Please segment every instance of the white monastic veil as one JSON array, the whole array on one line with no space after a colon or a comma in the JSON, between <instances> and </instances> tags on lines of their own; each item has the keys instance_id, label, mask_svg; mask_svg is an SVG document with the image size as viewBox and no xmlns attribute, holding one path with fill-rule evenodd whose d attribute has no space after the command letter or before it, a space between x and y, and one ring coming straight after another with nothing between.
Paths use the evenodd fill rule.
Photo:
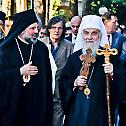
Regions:
<instances>
[{"instance_id":1,"label":"white monastic veil","mask_svg":"<svg viewBox=\"0 0 126 126\"><path fill-rule=\"evenodd\" d=\"M51 51L51 47L49 43L49 37L44 37L42 38L38 38L38 40L41 40L39 41L46 43L44 44L48 47L49 53L49 57L51 66L52 74L52 92L54 95L55 85L55 76L57 69L57 65L56 67L55 61L52 55Z\"/></svg>"},{"instance_id":2,"label":"white monastic veil","mask_svg":"<svg viewBox=\"0 0 126 126\"><path fill-rule=\"evenodd\" d=\"M55 77L57 69L57 67L55 63L54 59L50 50L49 51L49 56L51 65L52 73L52 91L54 95L55 85ZM48 48L49 50L49 45Z\"/></svg>"},{"instance_id":3,"label":"white monastic veil","mask_svg":"<svg viewBox=\"0 0 126 126\"><path fill-rule=\"evenodd\" d=\"M83 42L83 38L82 34L84 29L91 28L95 28L99 30L100 30L102 36L101 37L100 45L102 48L105 44L109 44L106 31L105 28L105 27L102 21L102 18L96 15L86 15L88 16L84 16L82 19L82 21L79 28L75 44L74 48L74 52L78 51L78 50L83 48L84 47Z\"/></svg>"}]
</instances>

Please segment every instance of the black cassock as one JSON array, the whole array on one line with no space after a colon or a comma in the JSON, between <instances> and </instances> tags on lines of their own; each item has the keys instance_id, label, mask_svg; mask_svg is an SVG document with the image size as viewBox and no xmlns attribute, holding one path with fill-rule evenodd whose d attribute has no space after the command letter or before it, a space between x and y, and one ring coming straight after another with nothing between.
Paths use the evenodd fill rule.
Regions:
<instances>
[{"instance_id":1,"label":"black cassock","mask_svg":"<svg viewBox=\"0 0 126 126\"><path fill-rule=\"evenodd\" d=\"M33 65L38 67L38 74L34 76L31 76L31 80L27 83L25 87L23 85L23 80L19 70L23 65L19 51L16 43L14 38L13 42L9 42L12 44L9 44L0 48L0 126L51 126L52 116L52 77L50 64L47 47L43 43L39 41L35 44L34 45L33 50L33 54L31 59ZM31 46L19 41L19 38L18 40L24 60L25 64L27 64L29 59L31 48Z\"/></svg>"},{"instance_id":2,"label":"black cassock","mask_svg":"<svg viewBox=\"0 0 126 126\"><path fill-rule=\"evenodd\" d=\"M64 126L107 126L107 118L105 96L105 75L104 70L102 65L104 62L104 57L102 56L97 56L96 58L96 62L90 66L90 70L89 74L88 79L91 78L89 81L89 88L91 92L88 99L87 98L84 93L77 88L73 91L73 88L74 82L78 75L82 66L82 62L80 61L79 57L82 53L82 49L78 51L69 56L68 60L62 72L62 75L60 81L60 86L59 88L63 107L65 115ZM125 78L123 68L118 58L118 56L112 56L110 61L114 66L114 70L113 81L110 82L111 86L112 110L113 116L114 118L114 109L115 105L119 103L125 96L125 88L126 90L125 83L124 84Z\"/></svg>"}]
</instances>

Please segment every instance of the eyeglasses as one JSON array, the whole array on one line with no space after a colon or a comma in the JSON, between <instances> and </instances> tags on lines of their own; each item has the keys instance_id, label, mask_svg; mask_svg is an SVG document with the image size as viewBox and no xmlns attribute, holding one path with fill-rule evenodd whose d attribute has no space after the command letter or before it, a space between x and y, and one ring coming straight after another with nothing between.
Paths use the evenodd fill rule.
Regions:
<instances>
[{"instance_id":1,"label":"eyeglasses","mask_svg":"<svg viewBox=\"0 0 126 126\"><path fill-rule=\"evenodd\" d=\"M58 29L59 30L63 30L63 27L58 27L52 26L51 29L54 30Z\"/></svg>"},{"instance_id":2,"label":"eyeglasses","mask_svg":"<svg viewBox=\"0 0 126 126\"><path fill-rule=\"evenodd\" d=\"M42 32L41 31L41 35L46 35L48 33Z\"/></svg>"}]
</instances>

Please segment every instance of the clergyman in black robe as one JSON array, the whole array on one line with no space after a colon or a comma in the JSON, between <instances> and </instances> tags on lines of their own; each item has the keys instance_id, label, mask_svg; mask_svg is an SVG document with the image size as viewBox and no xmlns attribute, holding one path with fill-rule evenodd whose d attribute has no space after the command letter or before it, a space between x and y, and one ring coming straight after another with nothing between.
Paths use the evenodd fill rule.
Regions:
<instances>
[{"instance_id":1,"label":"clergyman in black robe","mask_svg":"<svg viewBox=\"0 0 126 126\"><path fill-rule=\"evenodd\" d=\"M120 62L118 54L117 56L111 56L110 59L110 64L107 64L107 67L103 67L104 61L104 57L102 56L96 56L96 49L98 48L102 48L106 41L107 43L107 38L105 33L105 29L100 17L93 15L87 15L89 16L84 16L81 23L78 34L77 39L78 40L80 39L81 41L76 41L76 43L80 43L78 45L82 42L82 49L79 50L70 55L66 64L62 72L62 74L60 80L60 88L59 86L63 109L65 114L64 126L107 126L107 122L108 116L107 118L106 99L105 86L106 84L105 73L109 73L113 79L112 78L110 82L111 86L111 113L112 123L114 123L114 113L115 109L114 108L117 102L122 101L125 96L125 82L124 84L125 78L123 68L123 67ZM89 68L89 75L87 76L86 82L85 79L86 77L80 76L80 70L82 66L82 62L80 58L80 54L85 54L86 49L89 49L87 48L91 48L92 52L92 54L96 59L95 63L91 63L91 65ZM79 89L78 85L86 85L88 84L88 88L90 89L90 93L87 97L83 91ZM100 38L99 41L95 41L96 37L96 36ZM110 72L112 69L112 73ZM99 34L98 36L96 35Z\"/></svg>"},{"instance_id":2,"label":"clergyman in black robe","mask_svg":"<svg viewBox=\"0 0 126 126\"><path fill-rule=\"evenodd\" d=\"M23 42L21 38L19 38L19 35L22 34L24 35L24 32L26 29L33 32L38 32L37 27L37 19L35 14L33 10L31 9L26 11L18 13L14 16L14 22L5 40L0 47L0 126L51 126L52 120L53 101L52 98L52 75L49 57L48 50L45 44L37 40L37 37L33 36L36 41L35 43L29 41L29 44L27 40L27 42ZM31 72L30 77L30 81L26 82L22 79L24 75L22 75L21 74L21 70L26 70ZM31 64L28 68L26 64L29 64L29 60L31 54L31 60L30 63ZM25 76L27 80L27 78L29 76ZM26 85L22 85L25 83ZM35 27L32 26L34 25ZM24 64L23 62L24 59Z\"/></svg>"}]
</instances>

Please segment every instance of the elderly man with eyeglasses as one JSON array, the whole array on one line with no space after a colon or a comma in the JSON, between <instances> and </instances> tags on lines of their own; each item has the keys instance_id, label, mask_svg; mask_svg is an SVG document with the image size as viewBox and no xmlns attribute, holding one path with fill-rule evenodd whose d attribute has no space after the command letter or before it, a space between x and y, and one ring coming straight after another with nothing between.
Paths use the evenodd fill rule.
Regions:
<instances>
[{"instance_id":1,"label":"elderly man with eyeglasses","mask_svg":"<svg viewBox=\"0 0 126 126\"><path fill-rule=\"evenodd\" d=\"M43 41L47 46L52 55L54 60L57 67L57 70L55 76L55 88L53 98L54 107L53 108L54 112L53 113L53 126L63 126L63 117L64 117L62 108L61 103L59 92L59 79L61 75L61 71L65 64L66 64L68 56L73 53L73 44L69 41L65 39L65 21L60 17L56 16L52 18L51 18L48 23L47 26L47 32L48 40L46 37L45 41L43 38Z\"/></svg>"}]
</instances>

